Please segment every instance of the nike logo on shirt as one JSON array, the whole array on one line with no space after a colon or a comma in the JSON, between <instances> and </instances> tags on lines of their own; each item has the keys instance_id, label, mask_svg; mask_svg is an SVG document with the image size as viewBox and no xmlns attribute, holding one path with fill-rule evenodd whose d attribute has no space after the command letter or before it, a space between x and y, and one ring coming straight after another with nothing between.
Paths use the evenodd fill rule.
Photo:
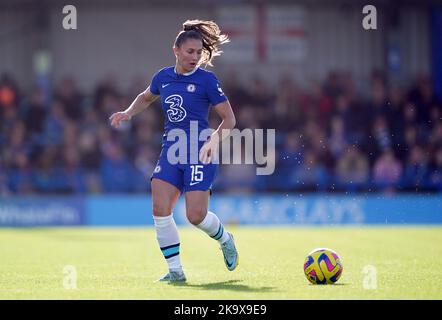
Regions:
<instances>
[{"instance_id":1,"label":"nike logo on shirt","mask_svg":"<svg viewBox=\"0 0 442 320\"><path fill-rule=\"evenodd\" d=\"M167 84L162 84L162 88L164 88L168 86L169 85L171 84L169 83Z\"/></svg>"}]
</instances>

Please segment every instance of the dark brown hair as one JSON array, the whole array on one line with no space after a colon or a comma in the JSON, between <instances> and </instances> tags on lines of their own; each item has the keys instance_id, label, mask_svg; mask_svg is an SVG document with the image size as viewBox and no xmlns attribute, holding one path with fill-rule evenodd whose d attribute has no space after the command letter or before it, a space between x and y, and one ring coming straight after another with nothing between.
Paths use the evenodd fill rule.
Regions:
<instances>
[{"instance_id":1,"label":"dark brown hair","mask_svg":"<svg viewBox=\"0 0 442 320\"><path fill-rule=\"evenodd\" d=\"M178 48L188 39L196 39L202 41L203 48L202 57L200 63L212 66L212 60L215 56L219 56L222 52L219 48L220 45L226 43L230 41L226 35L222 34L220 29L216 23L212 21L194 20L188 20L183 23L183 30L179 32L176 38L174 45Z\"/></svg>"}]
</instances>

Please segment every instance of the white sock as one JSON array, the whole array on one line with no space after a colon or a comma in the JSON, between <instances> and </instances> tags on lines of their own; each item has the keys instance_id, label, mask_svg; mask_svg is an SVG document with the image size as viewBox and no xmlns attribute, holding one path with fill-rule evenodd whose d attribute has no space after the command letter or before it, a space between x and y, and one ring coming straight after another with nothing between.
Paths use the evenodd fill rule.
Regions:
<instances>
[{"instance_id":1,"label":"white sock","mask_svg":"<svg viewBox=\"0 0 442 320\"><path fill-rule=\"evenodd\" d=\"M212 238L216 240L221 244L222 244L228 240L229 240L229 236L227 232L225 232L224 228L218 217L212 212L208 211L208 212L202 222L195 227L197 227L205 232Z\"/></svg>"},{"instance_id":2,"label":"white sock","mask_svg":"<svg viewBox=\"0 0 442 320\"><path fill-rule=\"evenodd\" d=\"M157 216L153 216L156 232L158 243L170 270L182 269L179 252L180 246L178 231L174 220L172 214L164 217Z\"/></svg>"}]
</instances>

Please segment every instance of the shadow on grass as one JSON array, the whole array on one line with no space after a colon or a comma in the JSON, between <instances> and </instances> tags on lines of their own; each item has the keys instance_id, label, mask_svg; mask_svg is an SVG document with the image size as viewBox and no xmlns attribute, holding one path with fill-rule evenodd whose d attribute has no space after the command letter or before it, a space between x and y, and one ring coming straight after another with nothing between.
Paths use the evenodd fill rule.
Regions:
<instances>
[{"instance_id":1,"label":"shadow on grass","mask_svg":"<svg viewBox=\"0 0 442 320\"><path fill-rule=\"evenodd\" d=\"M86 233L69 233L69 231L64 233L59 230L39 230L33 234L33 235L51 239L59 241L80 242L104 242L102 243L116 242L120 243L126 241L139 241L140 239L139 235L125 234L103 234L90 232Z\"/></svg>"},{"instance_id":2,"label":"shadow on grass","mask_svg":"<svg viewBox=\"0 0 442 320\"><path fill-rule=\"evenodd\" d=\"M341 286L345 286L349 284L347 283L342 283L326 284L310 284L309 282L308 286L311 287L328 287Z\"/></svg>"},{"instance_id":3,"label":"shadow on grass","mask_svg":"<svg viewBox=\"0 0 442 320\"><path fill-rule=\"evenodd\" d=\"M173 282L168 284L176 287L195 288L207 290L230 290L234 291L255 292L266 292L275 291L275 287L254 287L239 283L243 280L231 280L227 281L202 284L193 284L186 282Z\"/></svg>"}]
</instances>

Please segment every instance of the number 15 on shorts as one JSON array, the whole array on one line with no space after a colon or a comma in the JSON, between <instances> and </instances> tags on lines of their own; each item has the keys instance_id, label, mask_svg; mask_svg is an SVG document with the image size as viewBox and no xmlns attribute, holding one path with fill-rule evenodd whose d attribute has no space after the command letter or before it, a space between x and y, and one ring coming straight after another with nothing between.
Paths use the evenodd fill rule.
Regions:
<instances>
[{"instance_id":1,"label":"number 15 on shorts","mask_svg":"<svg viewBox=\"0 0 442 320\"><path fill-rule=\"evenodd\" d=\"M191 165L191 184L202 182L204 178L203 175L204 172L202 171L203 165Z\"/></svg>"}]
</instances>

